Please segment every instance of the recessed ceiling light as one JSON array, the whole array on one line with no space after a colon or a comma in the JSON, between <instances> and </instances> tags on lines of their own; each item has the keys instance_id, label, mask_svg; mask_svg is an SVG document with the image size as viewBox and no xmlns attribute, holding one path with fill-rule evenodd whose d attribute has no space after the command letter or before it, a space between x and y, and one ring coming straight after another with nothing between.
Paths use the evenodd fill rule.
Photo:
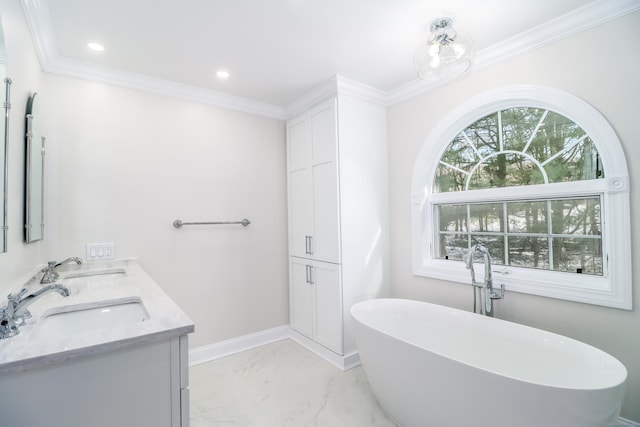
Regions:
<instances>
[{"instance_id":1,"label":"recessed ceiling light","mask_svg":"<svg viewBox=\"0 0 640 427\"><path fill-rule=\"evenodd\" d=\"M88 47L92 50L102 52L100 51L104 51L104 49L103 45L94 42L90 42L89 44L88 42Z\"/></svg>"},{"instance_id":2,"label":"recessed ceiling light","mask_svg":"<svg viewBox=\"0 0 640 427\"><path fill-rule=\"evenodd\" d=\"M224 70L220 70L216 72L216 76L221 79L225 79L229 77L229 72L228 72Z\"/></svg>"}]
</instances>

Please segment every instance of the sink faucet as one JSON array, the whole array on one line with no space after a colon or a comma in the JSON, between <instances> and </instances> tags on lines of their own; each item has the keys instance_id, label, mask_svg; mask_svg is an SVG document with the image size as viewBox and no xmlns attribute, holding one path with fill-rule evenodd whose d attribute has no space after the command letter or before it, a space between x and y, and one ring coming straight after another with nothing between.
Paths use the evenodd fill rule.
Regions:
<instances>
[{"instance_id":1,"label":"sink faucet","mask_svg":"<svg viewBox=\"0 0 640 427\"><path fill-rule=\"evenodd\" d=\"M491 257L487 248L480 244L475 244L464 258L466 268L470 270L472 279L472 284L474 287L474 313L476 310L476 304L477 288L480 288L480 292L484 291L484 311L487 316L493 317L493 300L498 299L503 299L505 286L501 284L500 292L495 291L493 287ZM478 284L475 279L475 272L473 266L473 258L477 251L484 256L484 279L482 285ZM482 295L479 300L482 301Z\"/></svg>"},{"instance_id":2,"label":"sink faucet","mask_svg":"<svg viewBox=\"0 0 640 427\"><path fill-rule=\"evenodd\" d=\"M30 318L32 313L26 308L50 292L54 291L65 297L69 296L70 291L67 286L60 284L50 284L30 293L25 287L18 294L8 294L8 302L6 306L0 308L0 339L7 338L17 335L19 331L18 327L26 323L26 319Z\"/></svg>"},{"instance_id":3,"label":"sink faucet","mask_svg":"<svg viewBox=\"0 0 640 427\"><path fill-rule=\"evenodd\" d=\"M59 262L55 261L49 261L47 266L42 269L43 275L40 284L46 284L55 282L59 278L59 274L54 270L61 266L69 263L74 262L81 266L83 260L78 257L71 257Z\"/></svg>"}]
</instances>

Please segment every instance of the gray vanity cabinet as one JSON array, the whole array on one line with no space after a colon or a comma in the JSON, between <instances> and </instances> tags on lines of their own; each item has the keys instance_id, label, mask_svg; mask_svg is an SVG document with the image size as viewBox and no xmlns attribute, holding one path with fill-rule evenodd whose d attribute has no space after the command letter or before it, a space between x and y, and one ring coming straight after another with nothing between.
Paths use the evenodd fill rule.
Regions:
<instances>
[{"instance_id":1,"label":"gray vanity cabinet","mask_svg":"<svg viewBox=\"0 0 640 427\"><path fill-rule=\"evenodd\" d=\"M103 427L124 426L147 427L189 427L189 403L187 335L156 342L152 342L92 355L81 356L49 365L20 372L3 373L0 377L0 426L10 426L49 427L53 426L76 427Z\"/></svg>"}]
</instances>

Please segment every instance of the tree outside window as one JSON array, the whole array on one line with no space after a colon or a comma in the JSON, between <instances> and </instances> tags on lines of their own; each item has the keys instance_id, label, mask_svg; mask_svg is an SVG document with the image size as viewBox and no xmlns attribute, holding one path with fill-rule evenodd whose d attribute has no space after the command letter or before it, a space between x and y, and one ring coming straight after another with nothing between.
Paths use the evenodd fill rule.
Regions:
<instances>
[{"instance_id":1,"label":"tree outside window","mask_svg":"<svg viewBox=\"0 0 640 427\"><path fill-rule=\"evenodd\" d=\"M574 122L560 114L539 108L513 107L483 117L461 131L451 142L440 159L434 182L435 192L450 192L509 187L523 187L522 192L529 185L596 179L603 179L605 175L596 149L584 130ZM489 249L495 264L597 275L603 275L600 212L600 198L597 194L592 197L503 201L499 203L440 204L435 206L438 226L438 241L436 257L443 259L461 260L464 253L474 244L481 243Z\"/></svg>"}]
</instances>

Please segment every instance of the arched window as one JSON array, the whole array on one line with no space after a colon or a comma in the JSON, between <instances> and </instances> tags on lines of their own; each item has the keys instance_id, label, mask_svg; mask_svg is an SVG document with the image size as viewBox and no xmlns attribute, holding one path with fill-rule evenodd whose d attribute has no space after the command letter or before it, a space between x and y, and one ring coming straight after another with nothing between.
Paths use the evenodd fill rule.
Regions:
<instances>
[{"instance_id":1,"label":"arched window","mask_svg":"<svg viewBox=\"0 0 640 427\"><path fill-rule=\"evenodd\" d=\"M567 93L545 87L519 86L493 90L467 101L441 121L426 141L415 166L412 189L414 274L470 284L470 277L461 259L472 245L482 242L492 254L496 284L504 283L510 290L623 308L631 309L631 286L628 176L626 162L617 136L605 119L587 103Z\"/></svg>"}]
</instances>

